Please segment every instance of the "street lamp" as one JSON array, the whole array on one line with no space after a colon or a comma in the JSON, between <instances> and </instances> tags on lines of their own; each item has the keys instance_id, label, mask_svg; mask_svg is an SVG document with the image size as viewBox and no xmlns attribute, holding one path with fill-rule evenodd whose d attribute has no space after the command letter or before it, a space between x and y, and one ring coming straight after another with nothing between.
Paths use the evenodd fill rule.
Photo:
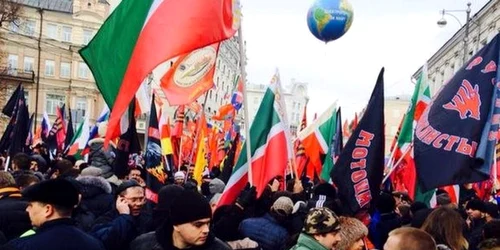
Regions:
<instances>
[{"instance_id":1,"label":"street lamp","mask_svg":"<svg viewBox=\"0 0 500 250\"><path fill-rule=\"evenodd\" d=\"M442 28L443 27L447 25L447 20L445 19L445 15L447 15L451 16L459 23L461 27L463 26L459 19L454 15L450 13L457 12L466 12L465 34L463 39L464 47L463 64L465 64L467 60L467 49L469 34L470 12L471 14L471 4L469 1L467 4L467 9L463 10L446 10L444 9L441 11L442 17L438 22L437 20L437 25Z\"/></svg>"}]
</instances>

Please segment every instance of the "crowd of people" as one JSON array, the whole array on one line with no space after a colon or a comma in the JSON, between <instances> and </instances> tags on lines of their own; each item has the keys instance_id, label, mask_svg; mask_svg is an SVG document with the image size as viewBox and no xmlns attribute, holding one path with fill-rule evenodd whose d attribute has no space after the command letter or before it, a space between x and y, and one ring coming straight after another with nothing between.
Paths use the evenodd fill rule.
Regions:
<instances>
[{"instance_id":1,"label":"crowd of people","mask_svg":"<svg viewBox=\"0 0 500 250\"><path fill-rule=\"evenodd\" d=\"M261 196L257 198L255 187L246 186L232 205L217 206L227 181L220 177L221 170L214 166L209 174L204 174L202 184L191 179L193 169L189 165L183 166L170 177L156 195L149 194L140 155L134 155L129 163L127 175L121 178L116 176L112 167L112 155L106 153L102 147L92 150L88 162L68 157L61 157L52 161L44 154L42 145L38 145L31 155L20 153L11 158L8 171L0 171L0 249L77 249L137 250L204 249L217 250L221 249L306 250L362 250L366 249L393 250L500 250L500 225L498 204L479 200L473 190L464 185L458 204L453 202L449 194L442 190L437 191L436 207L432 208L421 202L412 201L405 192L381 192L369 213L353 215L347 214L334 186L328 183L313 183L305 178L299 180L280 175L271 180ZM5 161L0 166L5 169Z\"/></svg>"}]
</instances>

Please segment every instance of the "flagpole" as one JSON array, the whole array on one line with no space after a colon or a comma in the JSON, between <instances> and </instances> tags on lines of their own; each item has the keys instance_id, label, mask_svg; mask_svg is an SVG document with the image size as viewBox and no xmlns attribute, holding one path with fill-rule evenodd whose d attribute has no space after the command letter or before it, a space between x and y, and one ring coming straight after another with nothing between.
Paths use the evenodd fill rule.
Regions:
<instances>
[{"instance_id":1,"label":"flagpole","mask_svg":"<svg viewBox=\"0 0 500 250\"><path fill-rule=\"evenodd\" d=\"M395 155L395 152L397 148L397 144L396 144L393 149L390 155L389 160L387 164L387 166L389 169L393 169L392 168L391 164L395 161L393 159ZM388 167L391 166L391 168Z\"/></svg>"},{"instance_id":2,"label":"flagpole","mask_svg":"<svg viewBox=\"0 0 500 250\"><path fill-rule=\"evenodd\" d=\"M497 190L497 158L497 150L495 147L494 156L494 163L492 172L493 184L493 190L495 194ZM497 141L495 145L499 144L498 143L498 138Z\"/></svg>"},{"instance_id":3,"label":"flagpole","mask_svg":"<svg viewBox=\"0 0 500 250\"><path fill-rule=\"evenodd\" d=\"M252 156L251 151L252 145L251 147L250 131L250 127L247 95L246 78L245 65L246 67L246 61L244 45L244 41L242 35L242 22L240 22L240 26L238 32L238 38L240 54L240 62L241 78L243 85L242 89L243 91L243 102L244 110L245 124L244 129L245 127L245 144L247 145L246 150L247 161L248 169L248 181L250 184L250 186L253 186L252 164L251 159Z\"/></svg>"},{"instance_id":4,"label":"flagpole","mask_svg":"<svg viewBox=\"0 0 500 250\"><path fill-rule=\"evenodd\" d=\"M395 166L391 168L389 173L385 176L382 182L383 183L385 183L390 176L394 171L397 166L401 163L404 158L410 151L413 147L413 145L412 143L410 147L408 147L408 148L398 161L393 165Z\"/></svg>"},{"instance_id":5,"label":"flagpole","mask_svg":"<svg viewBox=\"0 0 500 250\"><path fill-rule=\"evenodd\" d=\"M177 171L180 171L180 169L182 165L182 157L183 155L182 154L183 140L182 136L183 138L183 131L181 131L179 147L178 165Z\"/></svg>"}]
</instances>

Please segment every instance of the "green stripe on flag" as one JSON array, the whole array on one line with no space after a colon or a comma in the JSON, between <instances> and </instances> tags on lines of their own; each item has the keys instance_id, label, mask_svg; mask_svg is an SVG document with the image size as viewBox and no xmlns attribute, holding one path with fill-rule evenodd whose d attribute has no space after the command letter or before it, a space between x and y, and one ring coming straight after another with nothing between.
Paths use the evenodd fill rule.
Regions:
<instances>
[{"instance_id":1,"label":"green stripe on flag","mask_svg":"<svg viewBox=\"0 0 500 250\"><path fill-rule=\"evenodd\" d=\"M149 11L154 0L123 0L108 18L101 27L98 32L88 45L78 51L91 70L97 85L105 101L109 107L113 107L116 98L119 91L132 54L134 50L137 40L145 23Z\"/></svg>"},{"instance_id":2,"label":"green stripe on flag","mask_svg":"<svg viewBox=\"0 0 500 250\"><path fill-rule=\"evenodd\" d=\"M338 111L335 111L329 120L320 126L320 130L323 137L326 141L328 146L327 152L323 166L320 176L320 178L327 182L331 179L330 174L334 166L334 163L332 157L332 147L334 147L335 146L331 143L335 135L336 127L336 118L337 114L335 113Z\"/></svg>"},{"instance_id":3,"label":"green stripe on flag","mask_svg":"<svg viewBox=\"0 0 500 250\"><path fill-rule=\"evenodd\" d=\"M267 137L272 127L277 124L281 122L280 117L274 108L270 108L270 107L266 105L273 105L275 100L275 94L269 87L264 96L260 106L255 116L255 118L250 128L251 144L251 154L254 155L255 151L267 143ZM243 165L247 162L247 156L246 154L247 146L246 142L245 142L239 155L239 157L233 171L233 173L235 172Z\"/></svg>"}]
</instances>

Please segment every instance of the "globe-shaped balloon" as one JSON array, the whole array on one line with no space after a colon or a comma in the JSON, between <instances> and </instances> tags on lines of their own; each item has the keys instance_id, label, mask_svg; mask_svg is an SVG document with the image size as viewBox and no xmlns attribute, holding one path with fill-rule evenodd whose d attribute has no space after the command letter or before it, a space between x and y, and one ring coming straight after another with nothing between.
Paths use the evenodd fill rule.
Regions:
<instances>
[{"instance_id":1,"label":"globe-shaped balloon","mask_svg":"<svg viewBox=\"0 0 500 250\"><path fill-rule=\"evenodd\" d=\"M345 0L316 0L310 8L307 15L307 21L310 32L318 39L327 43L343 36L349 29L353 20L353 10L351 4Z\"/></svg>"}]
</instances>

